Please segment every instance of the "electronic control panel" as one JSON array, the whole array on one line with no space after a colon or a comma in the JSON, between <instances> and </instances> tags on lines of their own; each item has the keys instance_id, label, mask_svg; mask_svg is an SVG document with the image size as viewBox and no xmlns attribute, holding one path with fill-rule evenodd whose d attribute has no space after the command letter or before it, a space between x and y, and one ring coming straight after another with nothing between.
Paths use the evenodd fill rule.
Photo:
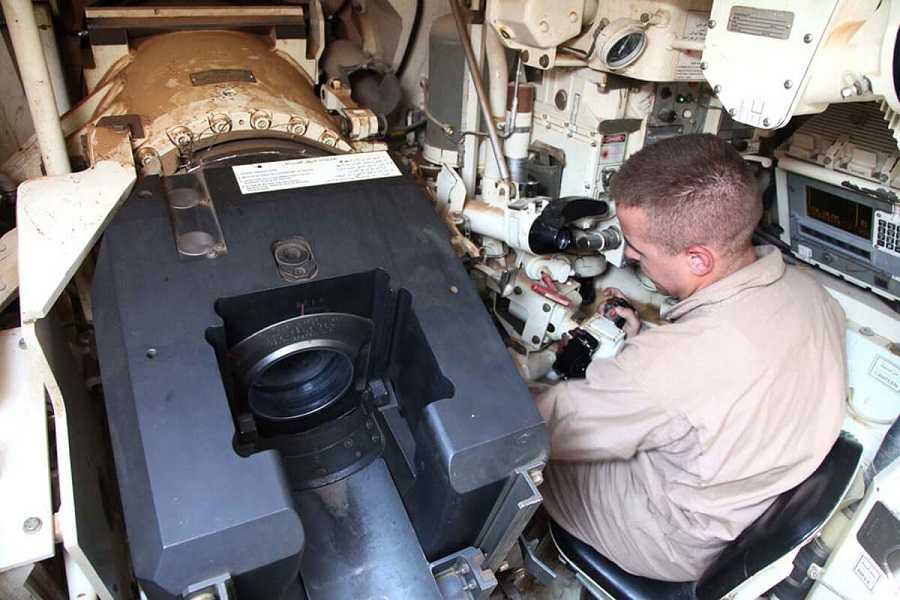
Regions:
<instances>
[{"instance_id":1,"label":"electronic control panel","mask_svg":"<svg viewBox=\"0 0 900 600\"><path fill-rule=\"evenodd\" d=\"M709 106L711 90L705 84L680 82L658 83L651 113L648 117L645 146L660 140L679 135L702 132Z\"/></svg>"}]
</instances>

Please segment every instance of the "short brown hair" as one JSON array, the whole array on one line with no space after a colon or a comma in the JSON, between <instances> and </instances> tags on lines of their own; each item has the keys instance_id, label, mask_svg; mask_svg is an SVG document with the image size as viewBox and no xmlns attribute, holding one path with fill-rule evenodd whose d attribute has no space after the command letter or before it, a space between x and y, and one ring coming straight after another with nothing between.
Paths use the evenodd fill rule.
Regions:
<instances>
[{"instance_id":1,"label":"short brown hair","mask_svg":"<svg viewBox=\"0 0 900 600\"><path fill-rule=\"evenodd\" d=\"M642 208L647 213L649 223L648 238L675 255L696 243L711 246L728 254L742 250L750 246L753 231L762 215L762 204L756 181L744 159L731 145L711 134L691 134L665 139L644 148L629 158L612 180L609 195L617 206Z\"/></svg>"}]
</instances>

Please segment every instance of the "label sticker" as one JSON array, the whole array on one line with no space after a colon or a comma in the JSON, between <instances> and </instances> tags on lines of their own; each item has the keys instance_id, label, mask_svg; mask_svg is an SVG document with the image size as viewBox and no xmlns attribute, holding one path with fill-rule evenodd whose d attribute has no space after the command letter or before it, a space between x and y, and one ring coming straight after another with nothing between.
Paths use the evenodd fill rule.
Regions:
<instances>
[{"instance_id":1,"label":"label sticker","mask_svg":"<svg viewBox=\"0 0 900 600\"><path fill-rule=\"evenodd\" d=\"M879 570L865 554L861 554L854 568L854 572L868 590L872 591L880 578L881 574Z\"/></svg>"},{"instance_id":2,"label":"label sticker","mask_svg":"<svg viewBox=\"0 0 900 600\"><path fill-rule=\"evenodd\" d=\"M400 176L400 171L386 151L360 153L233 166L233 170L242 194L250 194L331 184Z\"/></svg>"},{"instance_id":3,"label":"label sticker","mask_svg":"<svg viewBox=\"0 0 900 600\"><path fill-rule=\"evenodd\" d=\"M787 11L764 9L745 6L732 6L726 30L750 35L785 40L789 39L794 19L794 13Z\"/></svg>"},{"instance_id":4,"label":"label sticker","mask_svg":"<svg viewBox=\"0 0 900 600\"><path fill-rule=\"evenodd\" d=\"M872 377L884 384L896 392L900 392L900 367L878 355L873 362L869 372Z\"/></svg>"},{"instance_id":5,"label":"label sticker","mask_svg":"<svg viewBox=\"0 0 900 600\"><path fill-rule=\"evenodd\" d=\"M694 50L679 51L675 68L674 81L703 81L704 77L700 66L702 52ZM708 27L708 13L703 11L688 11L682 35L682 39L699 42L705 41Z\"/></svg>"}]
</instances>

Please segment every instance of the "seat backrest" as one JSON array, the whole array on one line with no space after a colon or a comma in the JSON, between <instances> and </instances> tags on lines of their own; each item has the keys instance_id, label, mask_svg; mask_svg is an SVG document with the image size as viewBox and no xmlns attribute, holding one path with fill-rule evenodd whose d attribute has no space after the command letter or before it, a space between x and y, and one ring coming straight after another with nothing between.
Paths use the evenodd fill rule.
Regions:
<instances>
[{"instance_id":1,"label":"seat backrest","mask_svg":"<svg viewBox=\"0 0 900 600\"><path fill-rule=\"evenodd\" d=\"M809 541L835 511L852 483L862 454L862 447L850 434L842 433L822 463L808 479L792 489L782 493L768 509L730 544L698 580L696 592L698 600L720 599L741 583L788 553Z\"/></svg>"}]
</instances>

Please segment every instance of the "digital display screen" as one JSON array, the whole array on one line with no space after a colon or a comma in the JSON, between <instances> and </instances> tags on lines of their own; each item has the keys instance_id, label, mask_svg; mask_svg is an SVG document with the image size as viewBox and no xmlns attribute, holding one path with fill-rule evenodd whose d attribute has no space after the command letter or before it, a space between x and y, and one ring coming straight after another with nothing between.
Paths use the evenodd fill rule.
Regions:
<instances>
[{"instance_id":1,"label":"digital display screen","mask_svg":"<svg viewBox=\"0 0 900 600\"><path fill-rule=\"evenodd\" d=\"M807 215L812 218L845 231L853 235L866 239L871 239L871 231L873 219L873 208L813 187L806 187L806 205Z\"/></svg>"}]
</instances>

